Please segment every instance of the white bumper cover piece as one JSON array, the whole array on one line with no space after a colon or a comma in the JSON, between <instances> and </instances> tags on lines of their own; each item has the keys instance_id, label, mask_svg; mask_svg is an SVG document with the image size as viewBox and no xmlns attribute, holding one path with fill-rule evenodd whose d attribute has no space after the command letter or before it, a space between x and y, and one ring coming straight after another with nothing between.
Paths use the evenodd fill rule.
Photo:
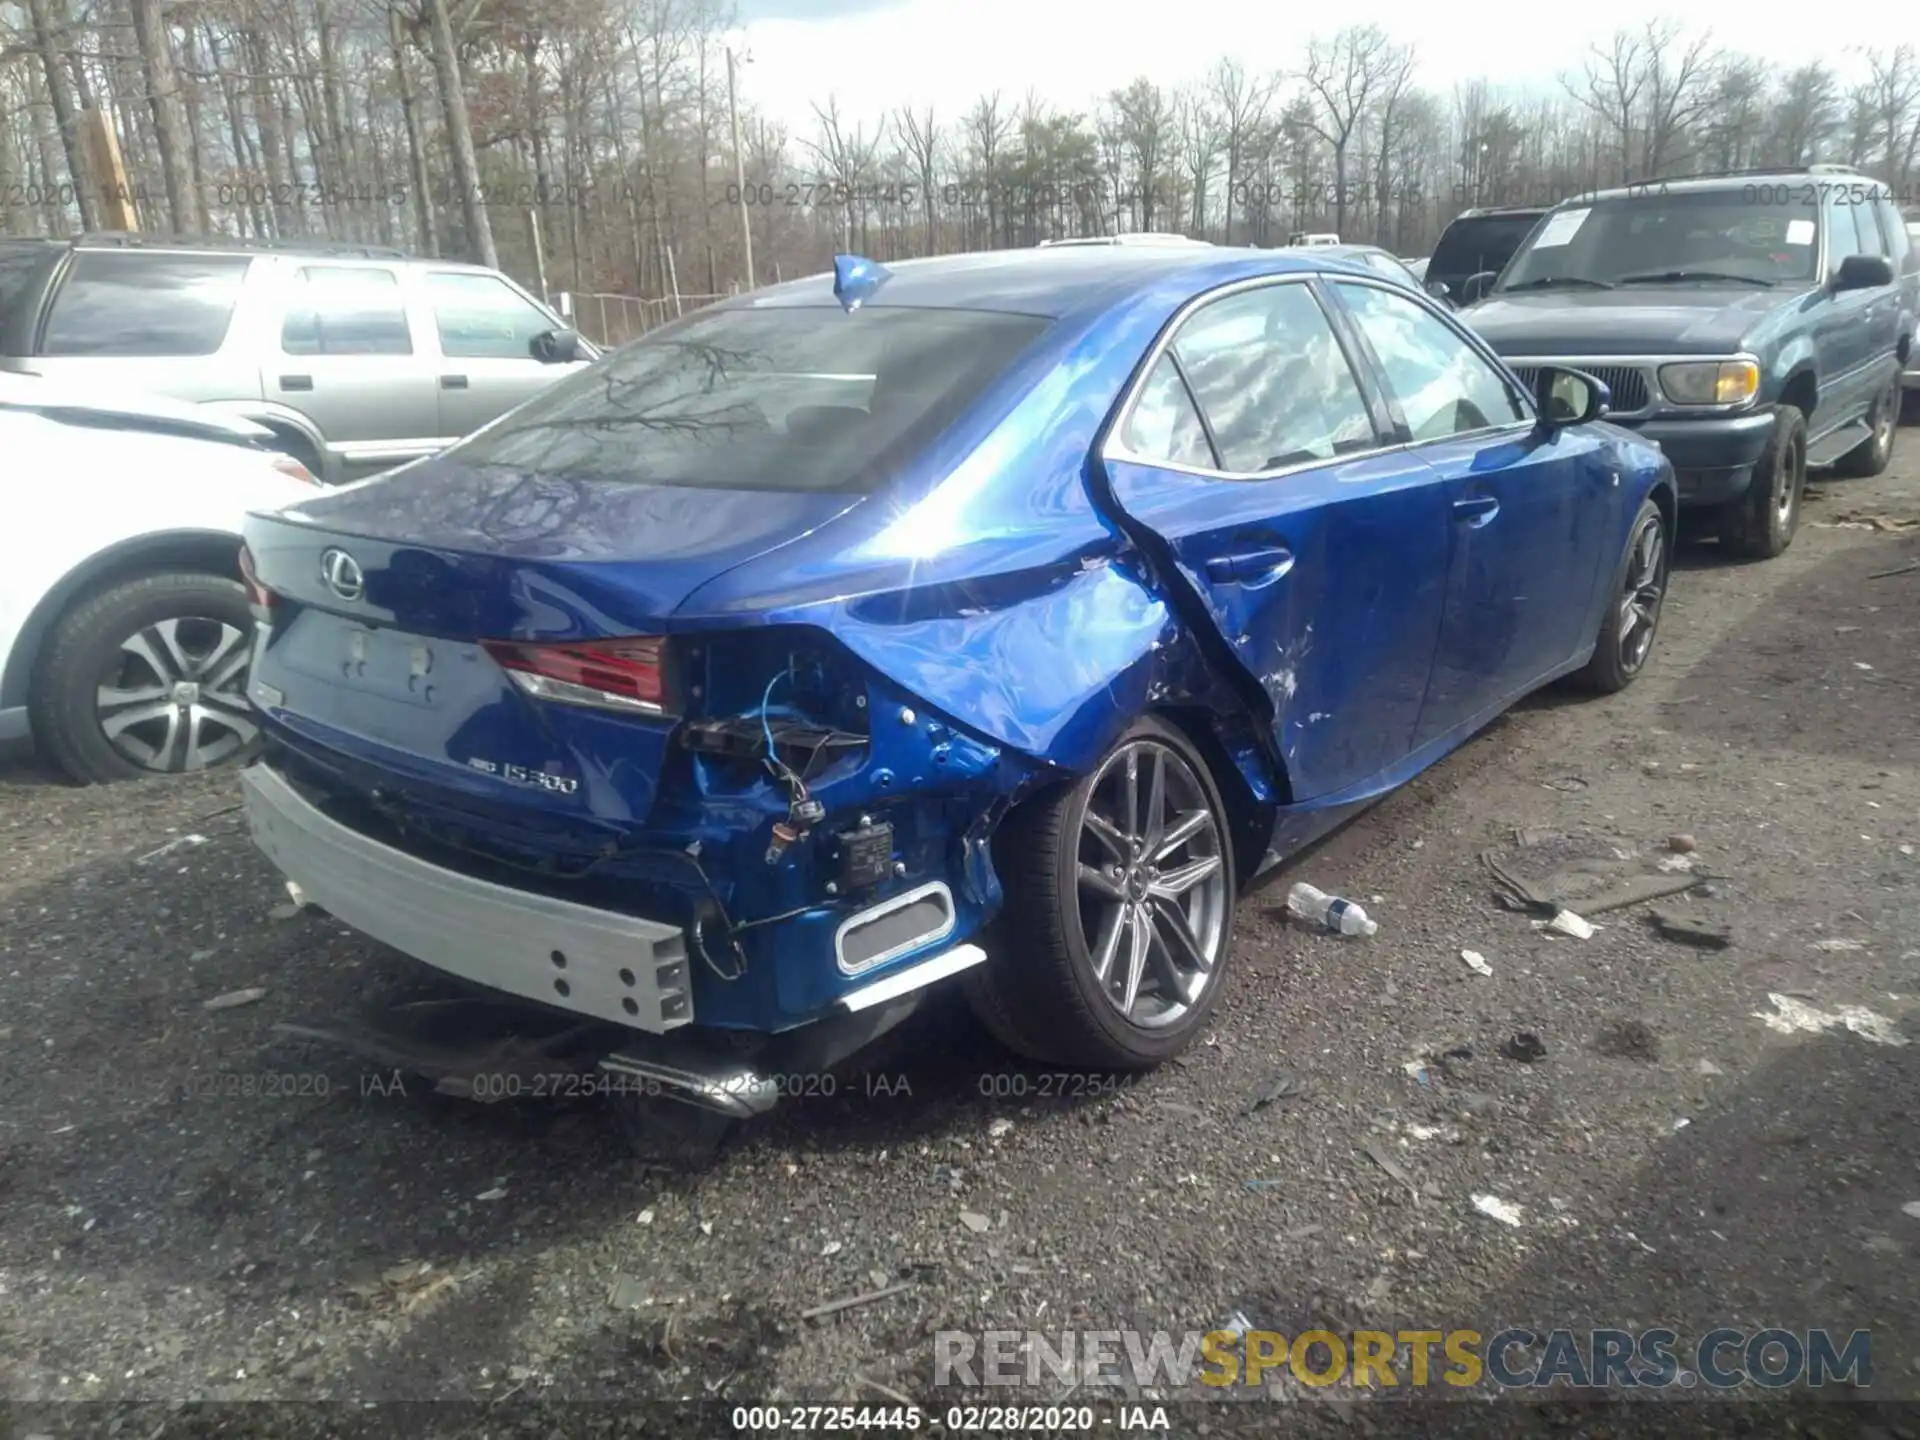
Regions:
<instances>
[{"instance_id":1,"label":"white bumper cover piece","mask_svg":"<svg viewBox=\"0 0 1920 1440\"><path fill-rule=\"evenodd\" d=\"M677 926L568 902L465 876L371 839L323 814L265 763L256 763L241 773L247 817L255 843L317 905L350 926L428 965L478 984L601 1020L658 1035L694 1020L686 937Z\"/></svg>"}]
</instances>

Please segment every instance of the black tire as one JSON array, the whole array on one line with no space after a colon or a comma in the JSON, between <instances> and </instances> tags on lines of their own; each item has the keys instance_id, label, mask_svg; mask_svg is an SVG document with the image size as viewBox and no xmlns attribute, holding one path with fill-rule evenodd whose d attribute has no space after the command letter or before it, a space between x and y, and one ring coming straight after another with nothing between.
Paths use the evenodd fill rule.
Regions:
<instances>
[{"instance_id":1,"label":"black tire","mask_svg":"<svg viewBox=\"0 0 1920 1440\"><path fill-rule=\"evenodd\" d=\"M244 589L232 580L206 573L162 572L121 580L79 600L55 621L35 668L28 701L36 749L69 779L80 784L105 783L241 762L257 750L257 736L245 706L246 660L252 645L253 623ZM217 658L208 668L207 691L217 677L219 704L183 698L163 674L122 647L143 634L151 646L172 635L183 654L196 663L202 654ZM156 698L129 705L121 716L134 710L160 712L123 728L128 749L144 739L159 757L162 739L177 740L163 759L179 763L142 764L108 738L100 712L99 691L109 685L130 691L168 692L167 700ZM207 739L202 765L188 765L190 738L197 734ZM170 729L169 703L199 728ZM238 631L238 675L228 675L236 654L229 631ZM227 737L242 742L228 749L223 742ZM238 711L225 700L238 696ZM161 659L172 658L164 644Z\"/></svg>"},{"instance_id":2,"label":"black tire","mask_svg":"<svg viewBox=\"0 0 1920 1440\"><path fill-rule=\"evenodd\" d=\"M1718 529L1722 546L1734 553L1752 559L1771 559L1782 553L1792 542L1798 526L1806 474L1806 421L1802 411L1784 403L1776 409L1773 430L1757 464L1747 495L1723 509Z\"/></svg>"},{"instance_id":3,"label":"black tire","mask_svg":"<svg viewBox=\"0 0 1920 1440\"><path fill-rule=\"evenodd\" d=\"M1593 656L1577 678L1582 687L1598 694L1613 694L1627 687L1644 671L1652 656L1671 570L1672 536L1665 516L1653 499L1644 501L1630 528L1628 542L1615 569Z\"/></svg>"},{"instance_id":4,"label":"black tire","mask_svg":"<svg viewBox=\"0 0 1920 1440\"><path fill-rule=\"evenodd\" d=\"M1840 478L1869 478L1883 473L1890 463L1899 426L1902 401L1898 375L1890 378L1875 402L1867 417L1873 432L1870 438L1841 458L1833 468L1833 473Z\"/></svg>"},{"instance_id":5,"label":"black tire","mask_svg":"<svg viewBox=\"0 0 1920 1440\"><path fill-rule=\"evenodd\" d=\"M1206 763L1178 729L1148 716L1135 723L1096 768L1078 781L1034 796L1008 816L995 839L996 864L1006 892L1003 910L988 940L989 959L966 973L962 988L982 1024L1006 1046L1034 1061L1102 1070L1142 1070L1161 1064L1188 1046L1214 1012L1230 966L1236 880L1228 812ZM1206 809L1208 826L1160 856L1139 855L1127 880L1112 880L1113 894L1094 903L1117 907L1114 916L1154 913L1140 942L1141 970L1153 973L1153 993L1137 985L1135 1008L1123 1013L1124 999L1109 997L1096 977L1083 896L1083 851L1092 835L1086 813L1094 797L1127 782L1125 773L1109 773L1130 752L1162 768L1170 804L1176 792L1199 802L1182 811L1189 818ZM1188 968L1196 995L1168 993L1185 962L1165 925L1193 940L1210 965ZM1167 881L1189 869L1202 872L1180 899L1160 895L1145 876ZM1137 932L1115 917L1112 966L1122 964L1121 951ZM1141 868L1164 859L1170 868L1164 876ZM1157 1004L1161 1012L1137 1023L1133 1016ZM1151 837L1153 820L1140 821Z\"/></svg>"}]
</instances>

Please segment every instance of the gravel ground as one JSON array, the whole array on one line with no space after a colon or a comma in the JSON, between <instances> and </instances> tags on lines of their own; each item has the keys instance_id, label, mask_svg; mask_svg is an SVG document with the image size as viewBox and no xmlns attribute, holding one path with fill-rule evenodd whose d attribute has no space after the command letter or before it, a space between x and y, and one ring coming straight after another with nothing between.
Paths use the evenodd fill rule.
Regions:
<instances>
[{"instance_id":1,"label":"gravel ground","mask_svg":"<svg viewBox=\"0 0 1920 1440\"><path fill-rule=\"evenodd\" d=\"M1911 428L1887 477L1824 485L1791 552L1768 565L1728 565L1707 545L1683 551L1655 668L1623 697L1540 696L1284 872L1363 900L1382 927L1369 941L1305 934L1280 918L1286 880L1244 898L1233 976L1213 1032L1183 1060L1127 1085L1040 1074L1007 1058L950 1007L934 1007L833 1084L736 1136L704 1171L664 1172L633 1160L605 1109L590 1102L482 1106L397 1087L352 1060L276 1039L271 1025L422 993L423 971L310 912L275 919L284 891L245 839L231 777L70 791L21 763L0 770L0 1083L0 1390L33 1409L44 1432L121 1417L121 1434L199 1433L325 1410L207 1411L185 1431L172 1403L339 1398L476 1402L452 1429L474 1435L516 1425L528 1400L887 1401L889 1391L945 1407L932 1385L932 1332L997 1328L1206 1330L1238 1312L1260 1328L1745 1327L1872 1329L1873 1398L1920 1398L1920 1216L1912 1000L1920 991L1919 571L1870 578L1919 558L1920 435ZM1733 943L1712 951L1662 937L1641 905L1594 915L1593 939L1548 935L1494 902L1482 851L1529 876L1586 860L1593 884L1673 861L1669 837L1685 834ZM1715 1434L1775 1412L1757 1405L1609 1406L1604 1423L1560 1416L1564 1434L1681 1433L1681 1408ZM1516 1402L1430 1408L1406 1433L1536 1433L1539 1416ZM1288 1433L1380 1432L1398 1422L1384 1407L1318 1401L1288 1409ZM1173 1433L1251 1433L1244 1409L1181 1410ZM904 1283L901 1293L818 1322L800 1316L820 1302ZM1811 1434L1874 1434L1863 1417L1828 1405ZM1857 1005L1857 1029L1773 1029L1783 1007L1805 1027ZM1475 1211L1475 1195L1518 1206L1517 1227ZM694 1434L696 1421L655 1412L653 1433ZM1545 1045L1532 1063L1505 1053L1519 1031ZM1245 1114L1282 1070L1294 1093ZM252 986L265 997L214 1011L203 1002Z\"/></svg>"}]
</instances>

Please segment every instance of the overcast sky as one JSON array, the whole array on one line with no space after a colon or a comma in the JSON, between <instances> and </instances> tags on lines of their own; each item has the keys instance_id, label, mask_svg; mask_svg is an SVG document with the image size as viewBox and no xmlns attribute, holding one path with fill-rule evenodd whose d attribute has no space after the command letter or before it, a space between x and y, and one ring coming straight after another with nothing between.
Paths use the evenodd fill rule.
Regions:
<instances>
[{"instance_id":1,"label":"overcast sky","mask_svg":"<svg viewBox=\"0 0 1920 1440\"><path fill-rule=\"evenodd\" d=\"M1588 43L1670 11L1660 0L1615 0L1596 13L1576 4L1491 0L1465 7L1422 0L1353 0L1304 10L1261 0L770 0L738 0L752 62L739 75L743 98L800 137L816 131L810 105L837 94L843 119L872 121L904 104L933 105L942 122L956 120L979 96L996 88L1015 103L1032 88L1062 108L1082 108L1141 74L1169 87L1203 75L1220 57L1234 53L1255 73L1298 64L1308 33L1373 21L1417 49L1417 83L1445 93L1456 82L1481 76L1508 88L1556 89L1559 73L1578 70ZM1806 20L1811 12L1774 0L1755 0L1738 19L1714 26L1714 41L1786 65L1820 55L1845 74L1864 68L1860 56L1845 51L1842 32L1877 32L1884 47L1920 40L1920 4L1888 4L1842 14L1874 17L1870 25Z\"/></svg>"}]
</instances>

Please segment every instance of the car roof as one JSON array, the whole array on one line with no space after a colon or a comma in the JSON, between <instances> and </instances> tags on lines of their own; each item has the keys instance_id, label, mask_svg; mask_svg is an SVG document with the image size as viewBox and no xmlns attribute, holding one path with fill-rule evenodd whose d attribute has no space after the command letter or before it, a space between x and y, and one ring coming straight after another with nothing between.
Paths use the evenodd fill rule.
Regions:
<instances>
[{"instance_id":1,"label":"car roof","mask_svg":"<svg viewBox=\"0 0 1920 1440\"><path fill-rule=\"evenodd\" d=\"M1867 174L1844 167L1785 167L1659 179L1573 195L1561 201L1556 208L1616 199L1643 198L1667 194L1702 194L1734 189L1747 189L1766 182L1821 181L1844 180L1849 187L1855 184L1868 186L1876 193L1891 197L1891 187Z\"/></svg>"},{"instance_id":2,"label":"car roof","mask_svg":"<svg viewBox=\"0 0 1920 1440\"><path fill-rule=\"evenodd\" d=\"M1319 251L1216 246L1065 246L984 252L887 263L890 279L864 303L872 307L977 309L1059 318L1102 311L1148 288L1177 279L1196 293L1233 280L1269 274L1311 273L1329 258ZM835 305L831 273L803 278L726 301L716 308L779 308Z\"/></svg>"}]
</instances>

